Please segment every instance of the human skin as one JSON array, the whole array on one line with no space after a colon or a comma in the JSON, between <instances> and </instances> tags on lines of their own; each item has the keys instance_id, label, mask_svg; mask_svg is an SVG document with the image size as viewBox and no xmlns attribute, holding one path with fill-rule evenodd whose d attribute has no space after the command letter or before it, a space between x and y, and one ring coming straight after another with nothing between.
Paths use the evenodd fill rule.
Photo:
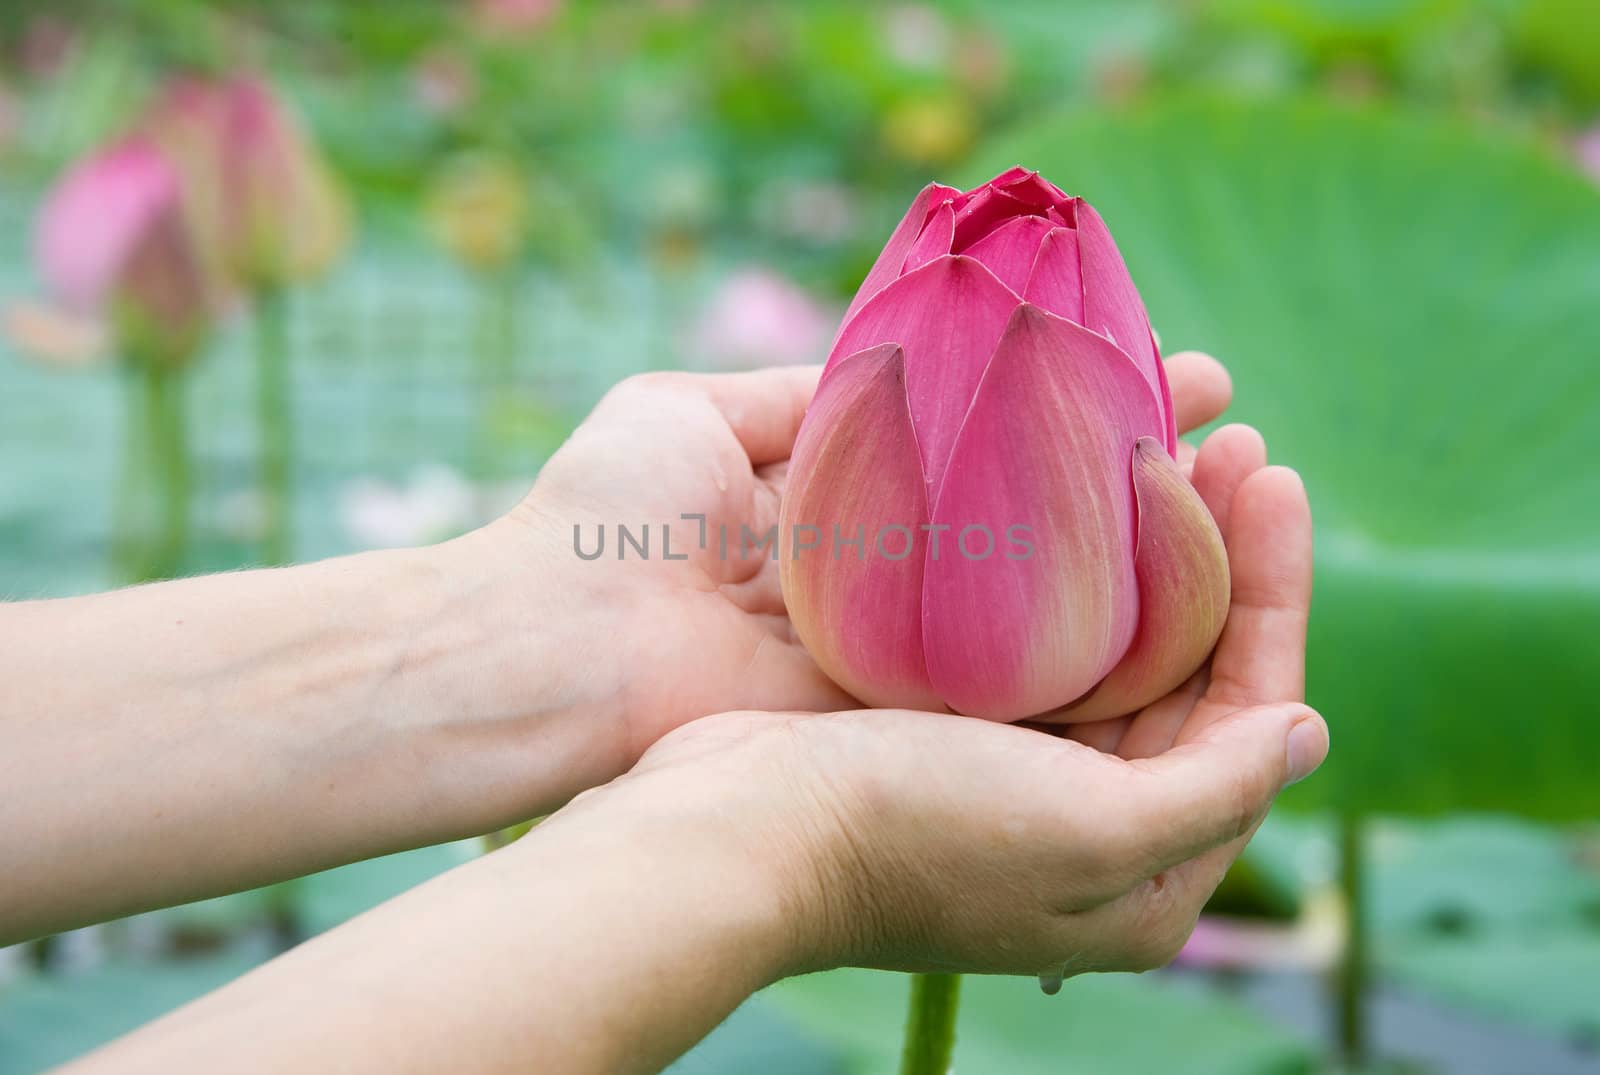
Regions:
<instances>
[{"instance_id":1,"label":"human skin","mask_svg":"<svg viewBox=\"0 0 1600 1075\"><path fill-rule=\"evenodd\" d=\"M1234 578L1234 609L1210 671L1135 717L1052 733L955 717L887 711L813 714L852 703L818 673L790 632L770 561L694 553L687 561L580 562L570 547L572 525L706 516L760 532L776 520L783 465L816 371L776 370L715 377L660 375L629 382L610 395L547 467L523 507L484 530L441 546L0 608L7 693L0 701L0 786L6 787L0 932L12 939L275 880L371 855L485 831L571 803L514 846L450 873L298 949L82 1062L85 1070L526 1070L654 1070L689 1045L756 988L787 973L844 964L1028 973L1151 966L1173 955L1217 879L1284 781L1310 771L1326 751L1326 728L1299 703L1311 536L1303 489L1290 471L1263 467L1259 437L1239 426L1214 433L1192 464L1196 485L1224 526ZM1169 365L1185 427L1210 419L1227 400L1227 379L1210 359L1178 355Z\"/></svg>"}]
</instances>

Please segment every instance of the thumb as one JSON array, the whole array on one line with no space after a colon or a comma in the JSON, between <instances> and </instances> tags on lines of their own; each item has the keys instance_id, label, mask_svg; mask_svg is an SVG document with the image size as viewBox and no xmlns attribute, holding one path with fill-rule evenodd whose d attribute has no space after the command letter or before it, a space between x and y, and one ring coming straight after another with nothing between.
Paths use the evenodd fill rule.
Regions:
<instances>
[{"instance_id":1,"label":"thumb","mask_svg":"<svg viewBox=\"0 0 1600 1075\"><path fill-rule=\"evenodd\" d=\"M1283 787L1312 773L1329 751L1327 725L1317 713L1301 704L1275 704L1240 710L1214 722L1193 739L1139 764L1138 777L1128 805L1140 832L1146 834L1147 848L1157 870L1165 869L1249 833Z\"/></svg>"}]
</instances>

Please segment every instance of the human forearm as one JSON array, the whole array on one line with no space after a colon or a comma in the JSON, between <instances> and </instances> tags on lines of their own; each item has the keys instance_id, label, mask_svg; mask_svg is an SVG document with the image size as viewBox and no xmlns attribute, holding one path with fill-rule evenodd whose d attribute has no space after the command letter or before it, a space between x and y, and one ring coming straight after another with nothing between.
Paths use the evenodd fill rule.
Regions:
<instances>
[{"instance_id":1,"label":"human forearm","mask_svg":"<svg viewBox=\"0 0 1600 1075\"><path fill-rule=\"evenodd\" d=\"M503 546L482 534L430 549L365 554L294 568L213 576L67 600L0 606L6 691L0 701L1 858L8 880L0 889L0 939L22 937L136 910L265 883L357 858L479 832L551 809L584 787L609 779L623 764L607 741L611 684L582 661L581 623L554 611L567 596L513 584L538 574L538 564L508 564Z\"/></svg>"},{"instance_id":2,"label":"human forearm","mask_svg":"<svg viewBox=\"0 0 1600 1075\"><path fill-rule=\"evenodd\" d=\"M84 1060L80 1071L233 1071L460 1072L466 1075L536 1070L566 1073L656 1071L704 1034L752 992L790 969L811 911L778 865L793 859L755 836L772 830L747 815L760 789L680 789L668 798L627 778L559 812L516 846L466 865L288 953L271 964Z\"/></svg>"}]
</instances>

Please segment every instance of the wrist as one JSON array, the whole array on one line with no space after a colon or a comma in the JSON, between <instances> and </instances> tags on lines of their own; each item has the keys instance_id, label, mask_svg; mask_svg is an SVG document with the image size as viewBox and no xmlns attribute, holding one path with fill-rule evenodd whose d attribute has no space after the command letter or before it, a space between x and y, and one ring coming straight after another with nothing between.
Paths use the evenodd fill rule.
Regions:
<instances>
[{"instance_id":1,"label":"wrist","mask_svg":"<svg viewBox=\"0 0 1600 1075\"><path fill-rule=\"evenodd\" d=\"M610 661L598 651L589 622L594 608L550 562L549 552L492 526L433 547L373 554L381 596L373 603L386 638L384 662L372 694L380 733L423 762L418 791L430 799L438 818L438 839L487 831L551 811L581 791L614 778L632 761L618 745L622 720Z\"/></svg>"},{"instance_id":2,"label":"wrist","mask_svg":"<svg viewBox=\"0 0 1600 1075\"><path fill-rule=\"evenodd\" d=\"M575 805L667 817L672 828L693 832L710 854L721 857L747 903L744 915L761 923L770 980L847 964L862 947L862 924L855 913L854 880L846 867L853 859L832 793L797 745L804 741L803 725L810 714L726 713L696 720L661 739L626 776Z\"/></svg>"},{"instance_id":3,"label":"wrist","mask_svg":"<svg viewBox=\"0 0 1600 1075\"><path fill-rule=\"evenodd\" d=\"M505 851L531 873L550 871L558 855L603 873L617 863L626 875L625 887L652 905L649 914L693 947L705 965L714 965L745 995L786 976L814 968L809 862L785 832L781 837L765 817L770 804L758 791L706 774L692 782L658 778L651 773L631 773L580 796Z\"/></svg>"}]
</instances>

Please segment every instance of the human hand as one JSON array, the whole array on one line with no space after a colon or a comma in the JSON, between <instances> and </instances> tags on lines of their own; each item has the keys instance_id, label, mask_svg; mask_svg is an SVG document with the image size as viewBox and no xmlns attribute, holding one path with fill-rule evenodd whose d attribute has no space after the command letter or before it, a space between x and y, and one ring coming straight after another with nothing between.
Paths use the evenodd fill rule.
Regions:
<instances>
[{"instance_id":1,"label":"human hand","mask_svg":"<svg viewBox=\"0 0 1600 1075\"><path fill-rule=\"evenodd\" d=\"M696 722L656 744L624 782L674 801L727 794L751 829L752 853L771 856L795 893L795 948L799 967L860 964L900 969L1042 974L1153 967L1171 959L1185 941L1201 908L1283 784L1309 774L1327 753L1323 720L1301 704L1305 623L1310 591L1310 520L1303 489L1293 471L1259 465L1259 436L1232 426L1209 439L1194 462L1195 479L1227 534L1234 593L1229 619L1208 672L1133 717L1046 731L949 716L883 710L816 715L729 714Z\"/></svg>"},{"instance_id":2,"label":"human hand","mask_svg":"<svg viewBox=\"0 0 1600 1075\"><path fill-rule=\"evenodd\" d=\"M779 587L774 546L756 547L759 537L775 530L788 457L821 367L789 367L734 374L651 373L630 378L615 386L546 465L526 500L490 530L516 550L533 550L538 560L538 585L561 596L560 616L581 620L577 655L598 682L589 693L615 699L624 768L661 735L689 720L728 709L836 709L853 703L812 662L790 628ZM647 552L620 543L619 524L645 545Z\"/></svg>"},{"instance_id":3,"label":"human hand","mask_svg":"<svg viewBox=\"0 0 1600 1075\"><path fill-rule=\"evenodd\" d=\"M541 590L574 636L569 652L585 680L568 691L588 697L611 699L623 743L603 752L627 765L661 736L695 717L731 710L833 710L858 704L822 674L798 641L785 611L773 548L742 540L745 535L775 535L788 455L821 371L813 366L731 374L654 373L628 379L611 391L548 464L524 504L484 533L509 554L513 572L533 560L538 574L528 588ZM1185 352L1166 362L1182 431L1211 420L1227 405L1231 390L1226 371L1207 356ZM649 529L649 556L619 546L618 524ZM591 562L580 558L574 546L574 530L586 555L593 554L601 530L605 535L604 553ZM1191 463L1194 451L1183 444L1179 463ZM664 534L670 534L672 559L665 558Z\"/></svg>"}]
</instances>

